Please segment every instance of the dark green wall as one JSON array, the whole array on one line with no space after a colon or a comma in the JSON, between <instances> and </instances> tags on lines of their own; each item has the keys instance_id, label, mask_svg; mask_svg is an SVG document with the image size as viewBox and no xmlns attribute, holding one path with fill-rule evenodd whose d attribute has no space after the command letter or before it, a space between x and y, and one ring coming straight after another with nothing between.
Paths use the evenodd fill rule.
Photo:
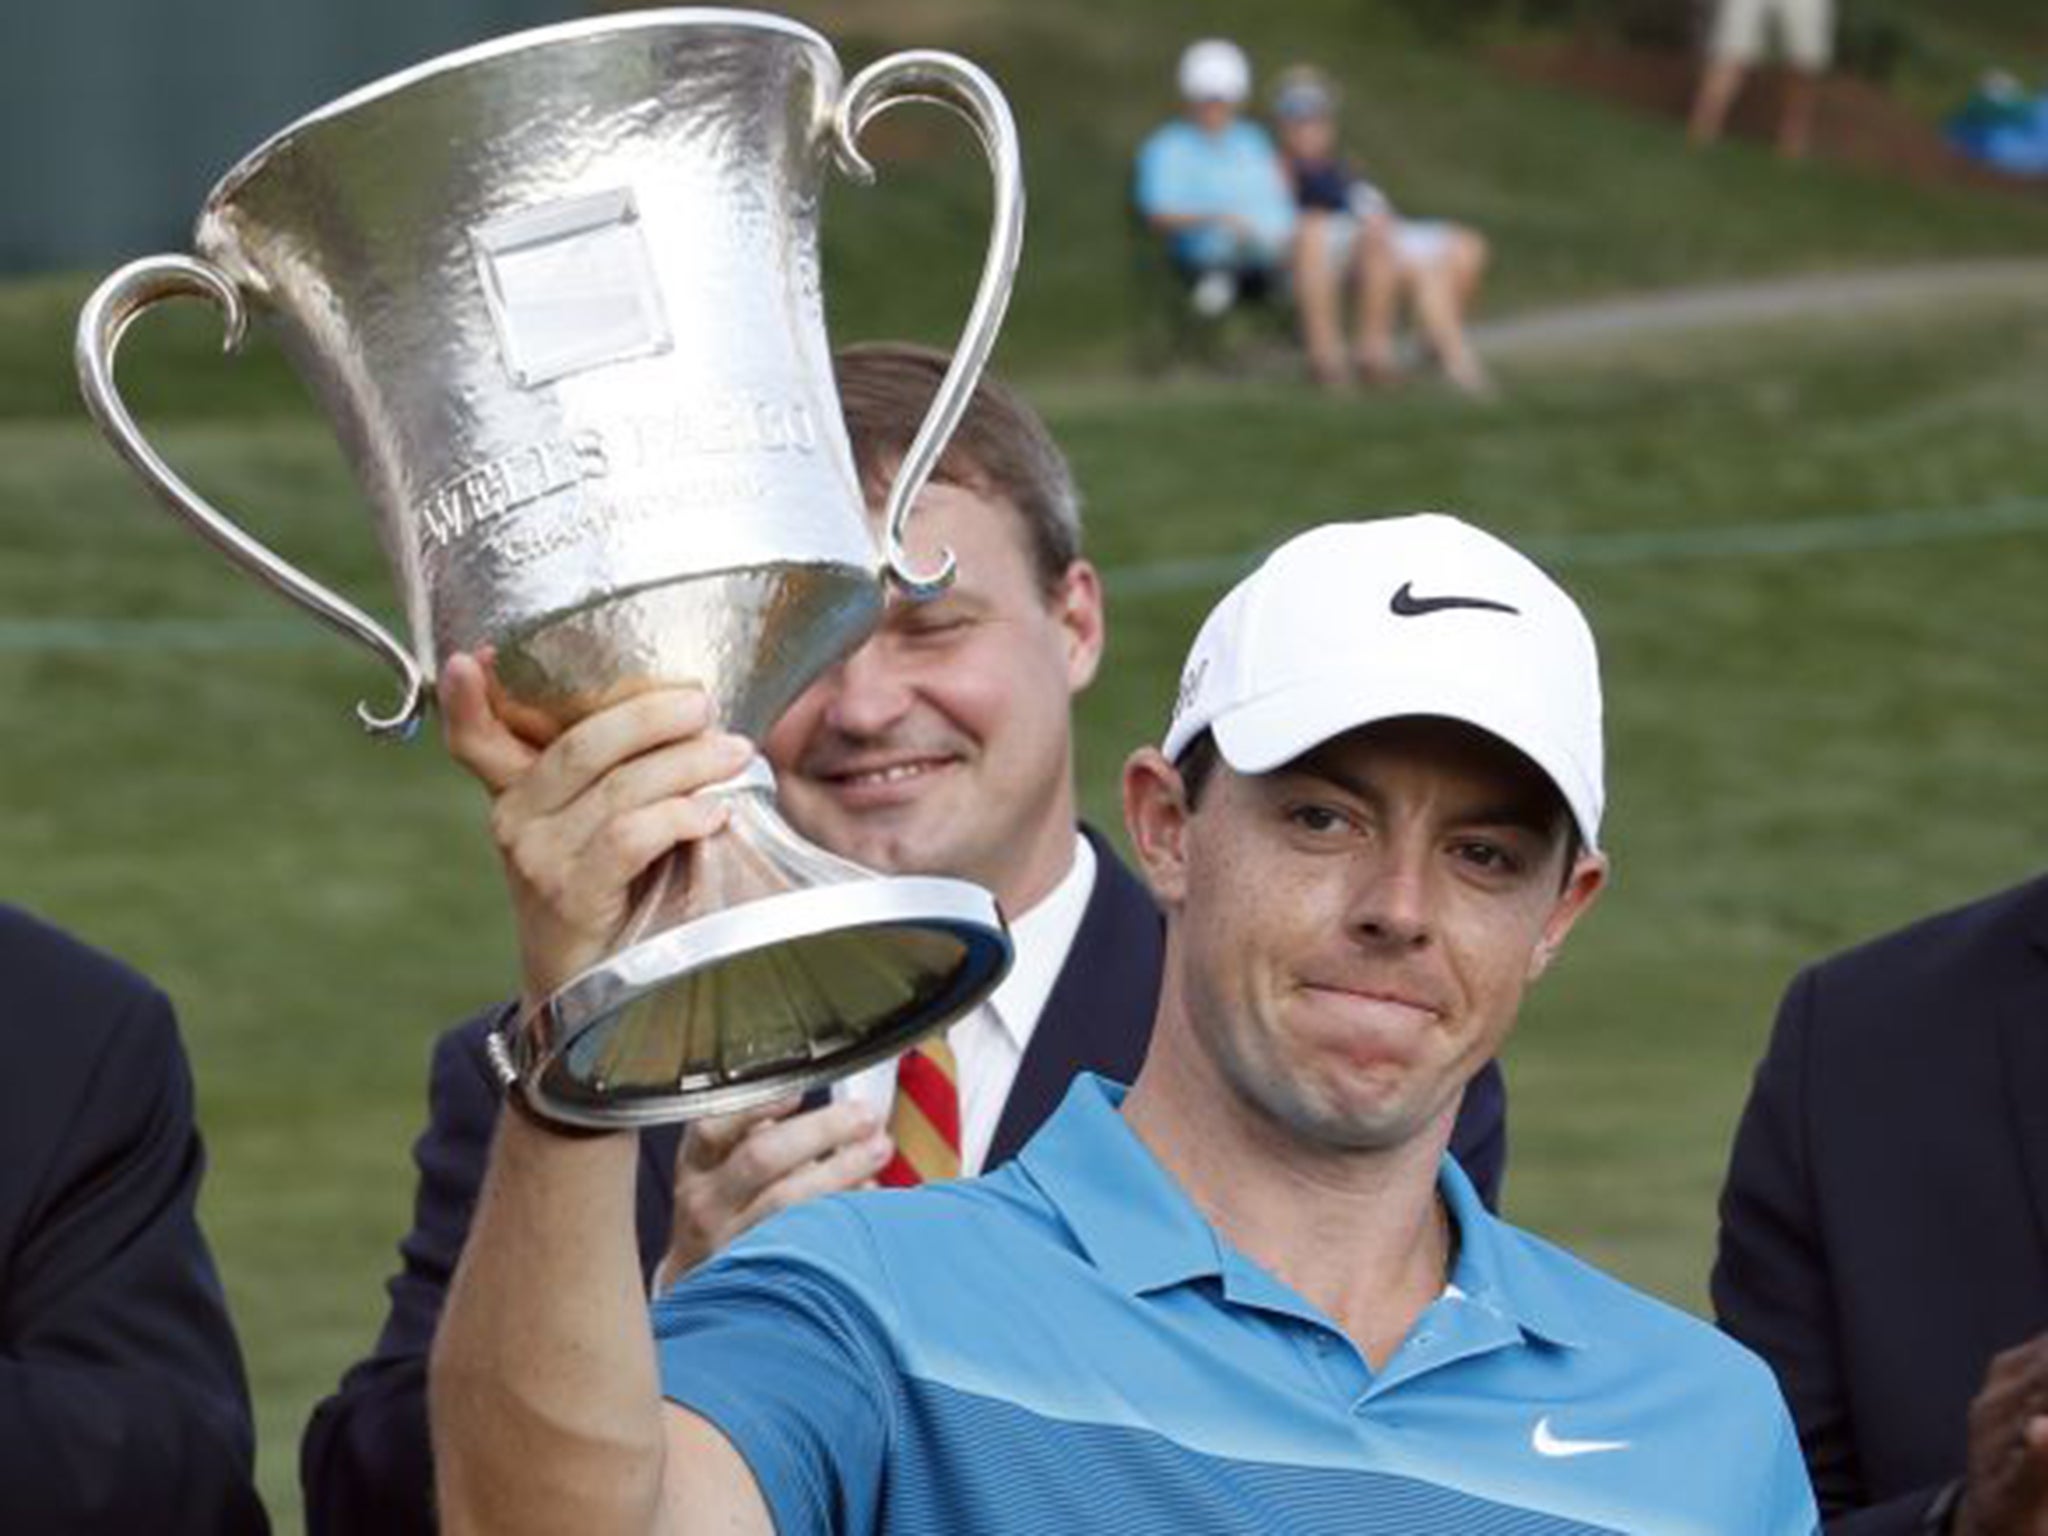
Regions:
<instances>
[{"instance_id":1,"label":"dark green wall","mask_svg":"<svg viewBox=\"0 0 2048 1536\"><path fill-rule=\"evenodd\" d=\"M267 135L321 103L399 67L500 33L578 15L578 0L0 0L0 272L102 267L157 250L185 248L200 200L221 172Z\"/></svg>"}]
</instances>

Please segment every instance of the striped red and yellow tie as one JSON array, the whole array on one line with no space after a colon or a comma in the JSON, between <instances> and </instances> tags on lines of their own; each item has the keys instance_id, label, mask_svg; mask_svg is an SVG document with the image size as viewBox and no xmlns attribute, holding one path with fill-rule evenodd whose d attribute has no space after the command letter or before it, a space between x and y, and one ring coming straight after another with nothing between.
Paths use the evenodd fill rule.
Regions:
<instances>
[{"instance_id":1,"label":"striped red and yellow tie","mask_svg":"<svg viewBox=\"0 0 2048 1536\"><path fill-rule=\"evenodd\" d=\"M897 1088L888 1128L896 1151L878 1177L884 1187L908 1188L930 1181L958 1178L961 1170L958 1087L955 1054L942 1036L935 1035L901 1057L897 1064Z\"/></svg>"}]
</instances>

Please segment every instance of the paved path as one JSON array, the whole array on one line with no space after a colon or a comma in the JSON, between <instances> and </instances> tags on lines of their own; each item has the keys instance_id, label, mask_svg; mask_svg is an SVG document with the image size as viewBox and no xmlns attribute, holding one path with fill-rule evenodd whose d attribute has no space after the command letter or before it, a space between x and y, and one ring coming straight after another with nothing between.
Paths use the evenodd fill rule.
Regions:
<instances>
[{"instance_id":1,"label":"paved path","mask_svg":"<svg viewBox=\"0 0 2048 1536\"><path fill-rule=\"evenodd\" d=\"M1475 343L1489 359L1514 359L1702 328L1861 315L1946 304L2048 297L2048 259L2007 259L1931 264L1853 273L1825 273L1721 286L1682 289L1541 311L1473 327ZM1972 506L1910 509L1856 516L1697 529L1567 535L1532 542L1532 552L1555 564L1637 564L1897 547L2023 532L2048 532L2048 497L2011 497ZM21 651L218 650L273 649L331 643L331 638L297 618L152 621L0 618L0 655ZM1124 599L1221 587L1255 564L1263 550L1223 556L1157 560L1107 572L1108 584ZM1030 384L1033 399L1055 398L1067 409L1083 408L1090 397L1127 403L1134 387L1130 379ZM1242 381L1206 378L1137 386L1149 393L1173 395L1243 388Z\"/></svg>"},{"instance_id":2,"label":"paved path","mask_svg":"<svg viewBox=\"0 0 2048 1536\"><path fill-rule=\"evenodd\" d=\"M1951 261L1847 272L1824 272L1709 286L1691 286L1540 310L1474 324L1470 331L1475 347L1487 361L1514 362L1704 329L1715 330L1751 324L1866 316L1943 306L2037 298L2048 301L2048 256ZM1039 407L1057 412L1126 405L1146 395L1164 400L1233 393L1246 387L1245 376L1206 373L1157 378L1103 375L1024 379L1027 391ZM1252 377L1294 384L1301 377L1298 356L1281 350Z\"/></svg>"},{"instance_id":3,"label":"paved path","mask_svg":"<svg viewBox=\"0 0 2048 1536\"><path fill-rule=\"evenodd\" d=\"M1874 311L1980 299L2048 297L2048 259L1999 259L1929 264L1855 273L1820 273L1764 281L1677 290L1552 309L1473 326L1473 344L1489 359L1514 359L1554 350L1622 341L1649 334L1824 316L1863 315Z\"/></svg>"}]
</instances>

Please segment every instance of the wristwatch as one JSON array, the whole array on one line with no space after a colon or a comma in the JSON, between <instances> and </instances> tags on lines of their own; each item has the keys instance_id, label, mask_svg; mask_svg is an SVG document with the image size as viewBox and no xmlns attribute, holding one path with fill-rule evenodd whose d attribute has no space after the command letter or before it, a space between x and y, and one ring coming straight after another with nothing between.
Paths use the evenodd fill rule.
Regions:
<instances>
[{"instance_id":1,"label":"wristwatch","mask_svg":"<svg viewBox=\"0 0 2048 1536\"><path fill-rule=\"evenodd\" d=\"M624 1128L575 1124L546 1115L534 1106L522 1088L515 1053L514 1033L520 1019L514 1009L491 1028L485 1038L485 1055L492 1074L497 1080L507 1107L529 1123L551 1134L567 1139L586 1139L614 1133Z\"/></svg>"}]
</instances>

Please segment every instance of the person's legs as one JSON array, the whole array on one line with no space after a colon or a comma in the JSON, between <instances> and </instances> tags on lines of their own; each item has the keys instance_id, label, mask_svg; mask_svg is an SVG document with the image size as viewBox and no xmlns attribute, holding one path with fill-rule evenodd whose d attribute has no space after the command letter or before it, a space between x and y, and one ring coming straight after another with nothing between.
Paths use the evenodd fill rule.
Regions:
<instances>
[{"instance_id":1,"label":"person's legs","mask_svg":"<svg viewBox=\"0 0 2048 1536\"><path fill-rule=\"evenodd\" d=\"M1460 317L1468 317L1490 260L1490 245L1483 235L1464 226L1454 226L1449 252Z\"/></svg>"},{"instance_id":2,"label":"person's legs","mask_svg":"<svg viewBox=\"0 0 2048 1536\"><path fill-rule=\"evenodd\" d=\"M1740 89L1746 66L1733 60L1713 59L1706 66L1693 102L1688 127L1688 140L1695 146L1708 145L1718 140L1724 129L1729 112Z\"/></svg>"},{"instance_id":3,"label":"person's legs","mask_svg":"<svg viewBox=\"0 0 2048 1536\"><path fill-rule=\"evenodd\" d=\"M1355 308L1354 358L1360 373L1368 379L1389 379L1398 372L1394 335L1401 281L1392 220L1382 213L1371 213L1361 220L1353 251L1351 278Z\"/></svg>"},{"instance_id":4,"label":"person's legs","mask_svg":"<svg viewBox=\"0 0 2048 1536\"><path fill-rule=\"evenodd\" d=\"M1819 90L1818 76L1802 68L1787 71L1777 138L1777 150L1782 157L1794 160L1804 158L1810 148Z\"/></svg>"},{"instance_id":5,"label":"person's legs","mask_svg":"<svg viewBox=\"0 0 2048 1536\"><path fill-rule=\"evenodd\" d=\"M1688 126L1688 137L1695 146L1710 144L1720 138L1746 72L1761 54L1765 0L1718 0L1706 51L1708 60L1693 101Z\"/></svg>"},{"instance_id":6,"label":"person's legs","mask_svg":"<svg viewBox=\"0 0 2048 1536\"><path fill-rule=\"evenodd\" d=\"M1308 211L1298 220L1291 255L1292 279L1304 346L1312 376L1326 387L1341 385L1347 377L1342 350L1338 274L1332 260L1329 214Z\"/></svg>"},{"instance_id":7,"label":"person's legs","mask_svg":"<svg viewBox=\"0 0 2048 1536\"><path fill-rule=\"evenodd\" d=\"M1785 51L1790 64L1778 128L1777 148L1785 159L1801 159L1810 149L1821 78L1829 66L1832 52L1833 17L1831 0L1784 0L1780 15Z\"/></svg>"},{"instance_id":8,"label":"person's legs","mask_svg":"<svg viewBox=\"0 0 2048 1536\"><path fill-rule=\"evenodd\" d=\"M1482 396L1492 393L1491 379L1471 347L1465 328L1465 314L1482 276L1487 257L1486 242L1475 232L1458 225L1447 230L1434 247L1409 264L1418 327L1449 381L1468 395Z\"/></svg>"}]
</instances>

